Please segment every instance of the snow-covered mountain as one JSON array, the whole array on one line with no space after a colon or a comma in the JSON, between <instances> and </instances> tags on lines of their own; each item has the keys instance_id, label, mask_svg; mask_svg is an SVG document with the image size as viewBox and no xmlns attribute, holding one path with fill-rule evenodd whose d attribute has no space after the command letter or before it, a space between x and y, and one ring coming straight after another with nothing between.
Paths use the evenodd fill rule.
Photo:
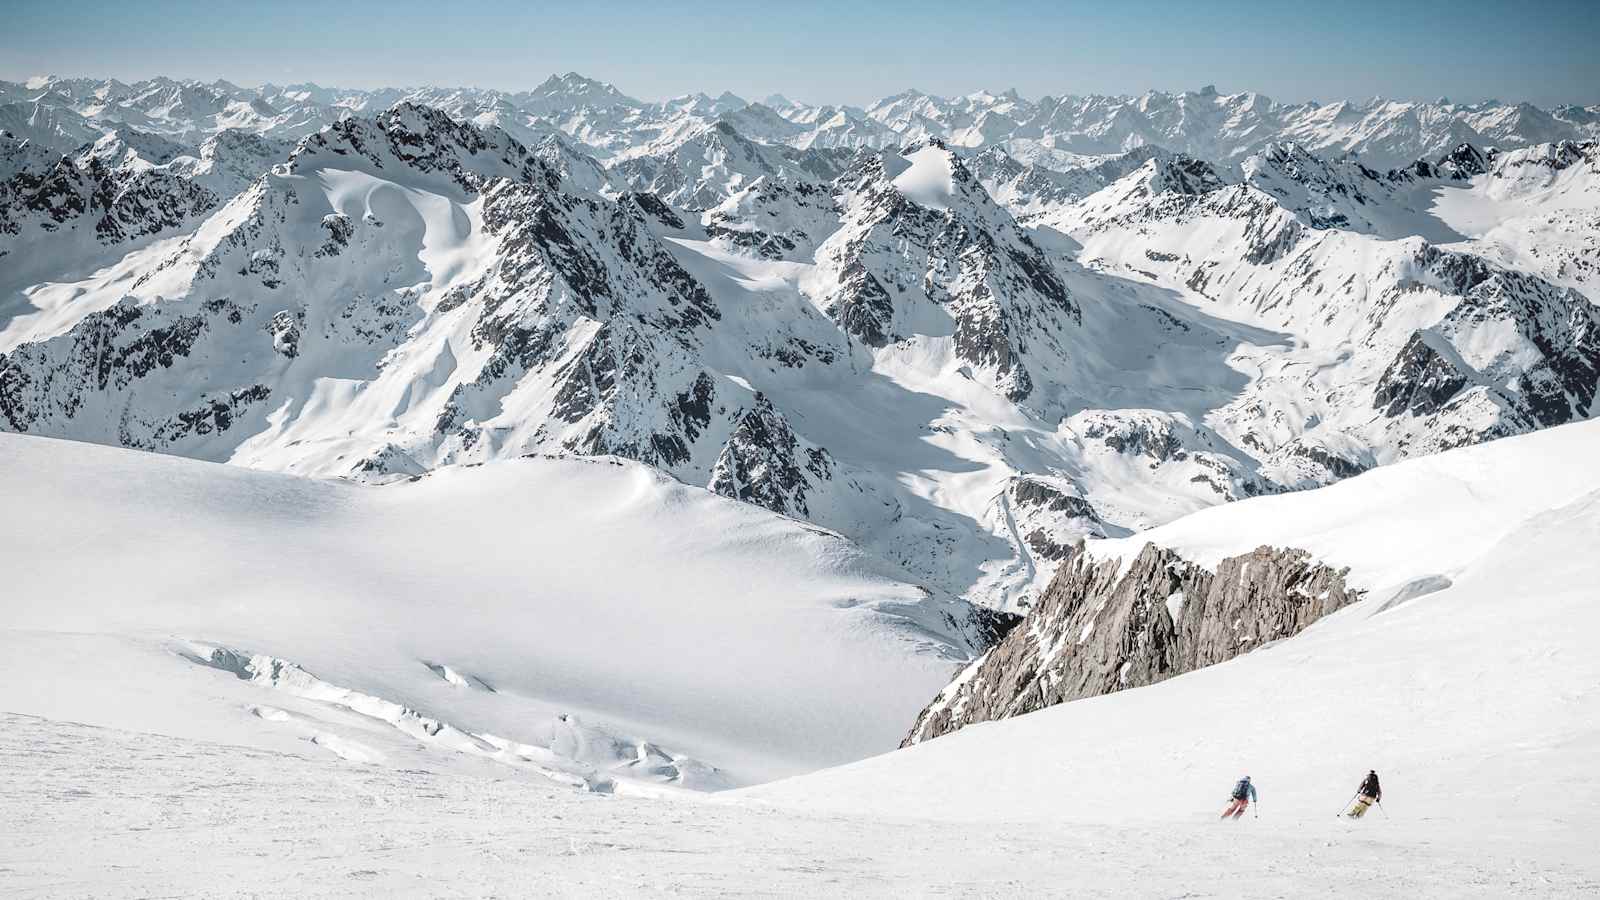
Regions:
<instances>
[{"instance_id":1,"label":"snow-covered mountain","mask_svg":"<svg viewBox=\"0 0 1600 900\"><path fill-rule=\"evenodd\" d=\"M692 210L702 210L714 207L762 177L784 181L829 182L838 176L854 156L847 150L795 149L788 146L760 143L745 136L727 122L718 121L664 153L632 157L610 167L611 177L637 190L653 193L670 204Z\"/></svg>"},{"instance_id":2,"label":"snow-covered mountain","mask_svg":"<svg viewBox=\"0 0 1600 900\"><path fill-rule=\"evenodd\" d=\"M20 172L0 185L0 261L6 266L0 279L13 289L37 279L90 270L133 246L193 224L220 203L217 193L172 167L147 164L131 149L113 148L114 132L75 159L63 156L44 169ZM109 163L95 151L102 149L114 160Z\"/></svg>"},{"instance_id":3,"label":"snow-covered mountain","mask_svg":"<svg viewBox=\"0 0 1600 900\"><path fill-rule=\"evenodd\" d=\"M1593 234L1581 224L1595 216L1596 143L1484 154L1466 145L1442 160L1381 174L1349 159L1326 161L1295 145L1275 145L1243 162L1240 182L1196 159L1156 159L1092 196L1029 216L1026 221L1072 235L1084 263L1174 290L1199 306L1294 337L1299 346L1283 351L1249 352L1259 373L1238 398L1212 416L1219 435L1260 461L1262 474L1283 486L1322 482L1399 458L1591 416L1600 361L1600 324L1588 276L1596 262ZM1565 236L1530 254L1545 257L1539 264L1513 263L1541 238L1559 230ZM1520 216L1524 196L1547 211L1543 220ZM1492 218L1497 231L1488 234L1473 216Z\"/></svg>"},{"instance_id":4,"label":"snow-covered mountain","mask_svg":"<svg viewBox=\"0 0 1600 900\"><path fill-rule=\"evenodd\" d=\"M0 82L0 130L65 153L105 130L126 126L197 145L214 132L231 128L294 141L352 112L370 116L402 100L437 107L462 120L503 128L527 145L557 129L603 161L664 152L720 120L755 140L801 148L885 148L936 138L963 148L1001 147L1014 156L1051 169L1076 168L1084 159L1154 146L1231 166L1275 143L1294 142L1321 156L1359 155L1368 166L1383 170L1442 155L1463 143L1506 150L1566 140L1600 138L1600 108L1565 106L1545 111L1526 103L1372 100L1328 104L1279 102L1252 92L1224 94L1211 87L1191 92L1151 92L1138 96L1047 96L1031 101L1010 90L947 98L911 90L863 107L798 103L779 96L754 104L727 92L715 97L700 93L652 103L630 97L611 85L570 71L527 91L434 87L349 90L307 84L245 88L221 80L209 83L156 78L130 84L83 78L38 77L23 83Z\"/></svg>"},{"instance_id":5,"label":"snow-covered mountain","mask_svg":"<svg viewBox=\"0 0 1600 900\"><path fill-rule=\"evenodd\" d=\"M250 131L220 130L197 148L158 133L120 127L44 170L19 172L1 186L0 407L4 427L306 474L382 480L531 452L614 454L654 465L686 481L839 531L934 593L1010 609L1028 603L1078 536L1125 534L1222 501L1327 482L1398 459L1592 415L1599 355L1591 290L1597 205L1594 142L1488 152L1471 147L1382 173L1348 157L1326 159L1296 144L1272 144L1233 167L1145 147L1053 171L992 148L969 158L937 137L889 149L803 149L751 140L730 123L737 98L688 97L677 105L717 119L659 153L646 145L604 167L561 130L543 130L530 146L505 129L408 101L369 115L348 94L283 88L299 102L344 103L343 118L289 147ZM631 116L655 112L585 79L565 75L537 90L538 102ZM928 97L906 97L871 120L953 122ZM195 106L207 93L167 94Z\"/></svg>"},{"instance_id":6,"label":"snow-covered mountain","mask_svg":"<svg viewBox=\"0 0 1600 900\"><path fill-rule=\"evenodd\" d=\"M609 200L563 178L504 132L462 124L428 108L402 104L372 119L353 116L304 141L289 157L187 233L171 237L164 218L118 264L73 284L28 291L8 325L2 376L6 427L308 474L384 478L537 451L620 455L656 465L693 484L835 528L896 560L939 596L963 595L985 578L1006 582L979 592L1016 591L1016 550L1003 533L952 556L975 537L956 512L942 509L881 464L886 438L858 428L911 393L873 373L877 333L856 334L828 317L849 321L840 271L856 264L894 204L909 204L882 166L852 184L863 195L859 242L841 244L836 268L776 265L753 282L737 276L758 262L716 251L708 232L647 194ZM901 298L900 332L959 324L957 356L939 350L922 369L929 375L973 367L1017 398L1027 393L1023 340L1073 326L1074 310L1042 254L968 178L961 193L924 212L932 228L906 262L920 279L963 259L937 296ZM838 407L836 395L864 381L881 384L859 410ZM921 435L935 409L916 405L898 411L899 428ZM911 277L875 256L870 262L886 281ZM991 233L1008 242L1000 255L978 243ZM948 228L935 225L952 209L969 209ZM960 167L949 152L931 147L943 167Z\"/></svg>"},{"instance_id":7,"label":"snow-covered mountain","mask_svg":"<svg viewBox=\"0 0 1600 900\"><path fill-rule=\"evenodd\" d=\"M1036 162L1026 163L998 147L988 149L972 157L967 164L994 199L1020 216L1025 216L1074 202L1100 190L1136 169L1149 159L1171 157L1170 152L1149 145L1103 158L1086 157L1066 166L1049 167Z\"/></svg>"}]
</instances>

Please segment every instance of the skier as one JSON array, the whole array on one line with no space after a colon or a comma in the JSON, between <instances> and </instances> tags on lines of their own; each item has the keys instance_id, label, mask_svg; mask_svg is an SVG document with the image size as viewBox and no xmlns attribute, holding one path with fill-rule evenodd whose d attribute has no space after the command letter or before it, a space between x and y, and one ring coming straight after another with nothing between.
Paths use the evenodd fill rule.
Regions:
<instances>
[{"instance_id":1,"label":"skier","mask_svg":"<svg viewBox=\"0 0 1600 900\"><path fill-rule=\"evenodd\" d=\"M1382 791L1375 770L1369 770L1368 774L1359 786L1355 803L1347 814L1351 818L1361 818L1374 802L1381 802Z\"/></svg>"},{"instance_id":2,"label":"skier","mask_svg":"<svg viewBox=\"0 0 1600 900\"><path fill-rule=\"evenodd\" d=\"M1242 816L1249 803L1258 800L1256 790L1247 774L1235 786L1231 795L1231 802L1223 812L1221 818L1226 819L1231 816L1236 819Z\"/></svg>"}]
</instances>

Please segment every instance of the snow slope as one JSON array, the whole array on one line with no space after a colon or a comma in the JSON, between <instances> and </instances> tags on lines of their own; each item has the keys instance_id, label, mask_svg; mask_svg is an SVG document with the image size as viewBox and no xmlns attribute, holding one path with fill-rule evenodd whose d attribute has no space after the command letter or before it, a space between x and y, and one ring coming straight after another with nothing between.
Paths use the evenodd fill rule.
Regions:
<instances>
[{"instance_id":1,"label":"snow slope","mask_svg":"<svg viewBox=\"0 0 1600 900\"><path fill-rule=\"evenodd\" d=\"M306 741L270 746L213 728L208 740L147 734L132 718L157 706L118 683L152 684L157 655L118 649L120 637L6 629L0 676L0 799L16 813L16 839L0 844L6 891L21 896L291 892L307 896L467 896L534 891L555 895L1258 897L1579 897L1600 889L1592 836L1600 826L1600 798L1591 763L1600 746L1600 665L1588 641L1600 617L1591 599L1600 529L1600 477L1587 465L1600 425L1584 422L1383 468L1327 489L1229 504L1149 533L1201 559L1281 537L1311 546L1371 586L1434 578L1398 593L1379 589L1292 639L1170 681L986 725L840 768L719 795L605 796L441 766L436 756L402 768L337 757ZM305 482L117 451L6 436L8 461L20 446L121 460L140 474L218 470L251 491L231 505L258 518L273 486ZM6 548L52 547L92 573L105 571L104 547L56 530L50 507L28 506L35 522L6 536ZM73 680L128 704L117 729L70 723ZM1386 803L1359 823L1336 817L1368 767L1383 775ZM1246 772L1259 784L1261 804L1241 822L1215 821L1231 782ZM147 489L194 502L193 484L167 477ZM339 489L348 496L404 498L407 488ZM467 479L514 472L517 461L456 473ZM52 493L64 519L90 502ZM1092 542L1093 553L1120 554L1125 541ZM280 509L273 530L292 534L290 508ZM87 484L95 492L134 490L115 480ZM250 721L223 702L210 718ZM564 463L563 478L607 463ZM391 542L412 522L367 537ZM230 676L215 682L267 694ZM166 653L175 674L189 663Z\"/></svg>"},{"instance_id":2,"label":"snow slope","mask_svg":"<svg viewBox=\"0 0 1600 900\"><path fill-rule=\"evenodd\" d=\"M894 186L910 200L924 207L940 211L948 211L951 195L955 192L950 165L949 154L938 147L929 144L904 156L909 165L892 179Z\"/></svg>"},{"instance_id":3,"label":"snow slope","mask_svg":"<svg viewBox=\"0 0 1600 900\"><path fill-rule=\"evenodd\" d=\"M1600 530L1600 476L1591 465L1600 425L1581 423L1386 467L1321 490L1243 501L1202 512L1135 538L1089 543L1090 554L1126 555L1139 541L1152 540L1203 563L1266 544L1309 548L1318 559L1351 567L1351 584L1369 589L1366 597L1285 641L1169 681L974 726L893 754L747 791L748 798L810 810L983 822L1102 821L1169 829L1215 816L1233 780L1250 773L1261 791L1261 821L1304 834L1340 833L1332 817L1369 767L1381 773L1390 820L1363 823L1361 828L1426 836L1435 846L1480 847L1518 857L1580 864L1596 879L1591 837L1600 822L1600 789L1591 764L1600 746L1600 664L1589 639L1600 619L1592 594Z\"/></svg>"},{"instance_id":4,"label":"snow slope","mask_svg":"<svg viewBox=\"0 0 1600 900\"><path fill-rule=\"evenodd\" d=\"M1123 539L1092 542L1093 555L1132 558L1146 542L1158 543L1201 565L1213 566L1224 557L1263 544L1302 548L1330 565L1351 567L1350 586L1379 596L1415 579L1455 579L1534 519L1600 491L1600 471L1592 457L1600 442L1600 423L1584 422L1382 467L1311 493L1275 495L1206 509L1166 525Z\"/></svg>"},{"instance_id":5,"label":"snow slope","mask_svg":"<svg viewBox=\"0 0 1600 900\"><path fill-rule=\"evenodd\" d=\"M1380 896L1474 898L1585 896L1598 884L1593 860L1551 858L1489 832L1479 848L1441 839L1432 822L1374 818L1353 827L1329 818L1291 825L1271 816L1222 827L1208 821L1167 825L1053 821L989 824L807 812L741 803L697 803L613 797L421 769L399 770L76 725L0 714L0 800L12 811L13 835L0 845L0 876L10 897L293 894L302 897L467 897L537 895L571 897L1019 896L1251 898Z\"/></svg>"},{"instance_id":6,"label":"snow slope","mask_svg":"<svg viewBox=\"0 0 1600 900\"><path fill-rule=\"evenodd\" d=\"M384 763L523 768L608 790L615 780L716 788L815 769L893 746L903 726L967 651L940 637L954 605L932 600L835 535L680 484L636 462L531 458L454 469L380 488L298 478L86 444L0 434L0 566L6 581L0 616L0 710L200 739Z\"/></svg>"}]
</instances>

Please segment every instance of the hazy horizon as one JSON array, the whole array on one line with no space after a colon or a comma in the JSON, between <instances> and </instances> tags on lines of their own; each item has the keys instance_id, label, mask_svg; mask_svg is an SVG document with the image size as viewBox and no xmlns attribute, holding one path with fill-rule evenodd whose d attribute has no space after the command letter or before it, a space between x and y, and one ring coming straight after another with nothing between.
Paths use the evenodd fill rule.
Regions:
<instances>
[{"instance_id":1,"label":"hazy horizon","mask_svg":"<svg viewBox=\"0 0 1600 900\"><path fill-rule=\"evenodd\" d=\"M13 27L0 36L0 78L18 81L41 74L139 80L157 75L249 85L303 83L355 89L433 85L515 91L533 89L553 72L578 71L644 101L725 90L752 101L776 92L799 102L861 105L912 88L943 97L1014 88L1025 97L1194 91L1212 83L1223 93L1254 91L1284 103L1384 98L1469 103L1489 99L1551 106L1600 104L1600 16L1596 4L1555 0L1509 6L1487 2L1425 3L1395 17L1387 4L1365 1L1310 11L1239 0L1206 6L1161 2L1140 8L1028 2L847 4L836 0L799 6L621 2L597 11L574 4L523 4L494 0L460 4L447 17L419 2L325 6L294 0L256 14L195 0L68 6L21 0L6 14Z\"/></svg>"},{"instance_id":2,"label":"hazy horizon","mask_svg":"<svg viewBox=\"0 0 1600 900\"><path fill-rule=\"evenodd\" d=\"M645 96L597 73L572 70L568 72L552 72L525 85L496 85L436 82L355 84L319 81L314 79L254 81L218 75L180 74L161 72L135 77L68 71L33 72L22 76L0 75L0 80L23 84L42 78L83 79L94 81L114 80L127 84L163 77L176 81L206 84L225 82L247 91L269 85L280 88L309 85L328 90L373 91L385 89L406 90L437 89L479 90L512 93L533 91L551 78L572 74L610 85L629 98L647 103L662 102L695 94L716 98L726 91L715 86L662 96ZM910 85L875 96L862 103L849 103L829 98L802 97L786 91L775 91L757 95L728 91L746 102L761 102L774 95L796 102L818 105L870 106L874 102L913 90L947 100L986 92L996 95L1015 89L1022 99L1035 102L1045 97L1087 97L1094 96L1136 98L1150 92L1169 94L1199 93L1209 86L1220 95L1234 95L1252 92L1281 104L1360 102L1376 98L1396 102L1436 102L1443 99L1459 105L1470 105L1490 101L1513 104L1527 102L1543 108L1597 105L1590 103L1541 103L1514 96L1470 97L1446 94L1437 96L1406 96L1394 94L1316 98L1281 97L1245 86L1207 85L1173 87L1154 86L1144 90L1112 93L1095 93L1064 90L1034 94L1009 87L983 86L964 91L941 93Z\"/></svg>"}]
</instances>

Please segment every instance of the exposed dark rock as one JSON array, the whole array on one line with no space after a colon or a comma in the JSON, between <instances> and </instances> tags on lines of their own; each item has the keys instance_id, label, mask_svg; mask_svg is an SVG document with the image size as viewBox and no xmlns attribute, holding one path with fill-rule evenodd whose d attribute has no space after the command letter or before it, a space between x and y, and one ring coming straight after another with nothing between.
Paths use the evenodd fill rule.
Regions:
<instances>
[{"instance_id":1,"label":"exposed dark rock","mask_svg":"<svg viewBox=\"0 0 1600 900\"><path fill-rule=\"evenodd\" d=\"M1326 470L1333 479L1342 479L1352 477L1368 470L1369 466L1343 457L1318 446L1296 442L1289 447L1291 453L1311 461Z\"/></svg>"},{"instance_id":2,"label":"exposed dark rock","mask_svg":"<svg viewBox=\"0 0 1600 900\"><path fill-rule=\"evenodd\" d=\"M638 209L641 214L671 229L680 230L685 227L683 219L655 194L644 192L631 192L618 199L620 203L626 205L630 204Z\"/></svg>"},{"instance_id":3,"label":"exposed dark rock","mask_svg":"<svg viewBox=\"0 0 1600 900\"><path fill-rule=\"evenodd\" d=\"M154 429L151 446L166 446L188 437L224 432L230 428L244 407L267 400L271 392L266 386L258 384L232 391L223 396L205 397L194 408L180 412Z\"/></svg>"},{"instance_id":4,"label":"exposed dark rock","mask_svg":"<svg viewBox=\"0 0 1600 900\"><path fill-rule=\"evenodd\" d=\"M1227 181L1212 163L1182 154L1165 159L1157 158L1151 164L1155 174L1152 181L1160 190L1193 196L1204 194L1225 186Z\"/></svg>"},{"instance_id":5,"label":"exposed dark rock","mask_svg":"<svg viewBox=\"0 0 1600 900\"><path fill-rule=\"evenodd\" d=\"M1324 616L1360 598L1345 586L1346 571L1316 563L1305 550L1265 548L1223 560L1214 572L1189 562L1171 550L1148 543L1129 566L1115 559L1097 561L1080 549L1069 550L1055 577L1021 625L969 667L921 713L904 746L939 736L971 724L1018 715L1060 703L1150 684L1226 660L1297 633Z\"/></svg>"},{"instance_id":6,"label":"exposed dark rock","mask_svg":"<svg viewBox=\"0 0 1600 900\"><path fill-rule=\"evenodd\" d=\"M331 257L339 255L347 247L354 232L354 224L348 216L341 214L331 214L322 218L321 227L329 235L316 252L316 257Z\"/></svg>"},{"instance_id":7,"label":"exposed dark rock","mask_svg":"<svg viewBox=\"0 0 1600 900\"><path fill-rule=\"evenodd\" d=\"M1011 489L1015 503L1026 506L1041 506L1053 512L1058 512L1070 517L1084 517L1098 520L1098 516L1088 501L1080 497L1069 495L1043 482L1029 478L1019 478Z\"/></svg>"},{"instance_id":8,"label":"exposed dark rock","mask_svg":"<svg viewBox=\"0 0 1600 900\"><path fill-rule=\"evenodd\" d=\"M1026 362L1030 349L1064 351L1059 340L1065 326L1081 323L1081 313L1051 260L1005 211L999 209L959 158L948 157L953 197L946 209L916 203L897 187L884 155L866 154L835 183L848 239L831 238L827 251L838 263L839 286L821 306L847 332L868 346L879 347L896 340L897 305L927 300L943 308L954 322L952 344L958 356L1013 402L1032 396L1036 381Z\"/></svg>"},{"instance_id":9,"label":"exposed dark rock","mask_svg":"<svg viewBox=\"0 0 1600 900\"><path fill-rule=\"evenodd\" d=\"M818 447L804 448L787 422L766 396L758 393L753 404L740 415L713 468L707 488L716 493L762 506L775 512L802 517L809 516L806 498L814 483L832 478L833 460L826 450Z\"/></svg>"},{"instance_id":10,"label":"exposed dark rock","mask_svg":"<svg viewBox=\"0 0 1600 900\"><path fill-rule=\"evenodd\" d=\"M287 310L276 312L266 329L272 337L274 350L287 358L294 359L298 354L304 316L304 312L292 313Z\"/></svg>"},{"instance_id":11,"label":"exposed dark rock","mask_svg":"<svg viewBox=\"0 0 1600 900\"><path fill-rule=\"evenodd\" d=\"M1491 149L1487 155L1469 143L1463 143L1439 160L1435 168L1439 175L1456 180L1465 180L1487 172L1495 154Z\"/></svg>"},{"instance_id":12,"label":"exposed dark rock","mask_svg":"<svg viewBox=\"0 0 1600 900\"><path fill-rule=\"evenodd\" d=\"M1494 395L1529 427L1548 427L1588 416L1600 384L1600 309L1576 292L1528 274L1499 268L1475 256L1444 251L1425 245L1416 257L1430 279L1437 279L1447 289L1462 295L1461 301L1427 332L1416 332L1385 371L1376 388L1373 405L1386 415L1430 415L1442 409L1460 392L1477 384ZM1481 332L1518 334L1532 353L1505 352L1469 365L1461 356L1483 342Z\"/></svg>"},{"instance_id":13,"label":"exposed dark rock","mask_svg":"<svg viewBox=\"0 0 1600 900\"><path fill-rule=\"evenodd\" d=\"M1244 255L1245 261L1257 265L1270 265L1287 255L1305 234L1299 223L1290 216L1261 215L1250 217L1245 230L1244 237L1247 249Z\"/></svg>"},{"instance_id":14,"label":"exposed dark rock","mask_svg":"<svg viewBox=\"0 0 1600 900\"><path fill-rule=\"evenodd\" d=\"M210 191L179 176L160 170L108 167L97 156L80 162L64 156L48 169L37 173L23 171L0 183L0 237L24 242L70 229L92 226L97 243L112 246L165 233L191 222L220 204L220 199ZM11 240L0 240L0 258L6 257L13 249Z\"/></svg>"},{"instance_id":15,"label":"exposed dark rock","mask_svg":"<svg viewBox=\"0 0 1600 900\"><path fill-rule=\"evenodd\" d=\"M8 429L24 433L41 427L47 434L77 416L84 404L100 395L125 395L137 381L158 371L172 368L217 328L228 329L243 322L243 311L230 301L218 299L202 304L186 315L163 307L124 302L85 317L68 335L53 341L23 344L0 358L0 415ZM239 406L266 398L266 387L258 385L228 390L225 400L218 394L195 407L141 423L137 429L125 421L117 428L125 445L149 449L163 449L175 436L228 430ZM114 423L97 421L94 427L111 428Z\"/></svg>"},{"instance_id":16,"label":"exposed dark rock","mask_svg":"<svg viewBox=\"0 0 1600 900\"><path fill-rule=\"evenodd\" d=\"M1418 330L1411 338L1378 380L1374 395L1374 407L1391 418L1407 411L1414 415L1427 415L1438 411L1469 383L1469 378L1430 344L1423 331Z\"/></svg>"},{"instance_id":17,"label":"exposed dark rock","mask_svg":"<svg viewBox=\"0 0 1600 900\"><path fill-rule=\"evenodd\" d=\"M895 338L891 330L894 311L893 300L876 277L856 260L843 269L840 289L829 303L828 312L844 331L871 347L883 347Z\"/></svg>"},{"instance_id":18,"label":"exposed dark rock","mask_svg":"<svg viewBox=\"0 0 1600 900\"><path fill-rule=\"evenodd\" d=\"M1051 561L1057 561L1065 557L1072 547L1057 541L1042 529L1035 529L1026 535L1024 539L1027 545L1036 557Z\"/></svg>"}]
</instances>

